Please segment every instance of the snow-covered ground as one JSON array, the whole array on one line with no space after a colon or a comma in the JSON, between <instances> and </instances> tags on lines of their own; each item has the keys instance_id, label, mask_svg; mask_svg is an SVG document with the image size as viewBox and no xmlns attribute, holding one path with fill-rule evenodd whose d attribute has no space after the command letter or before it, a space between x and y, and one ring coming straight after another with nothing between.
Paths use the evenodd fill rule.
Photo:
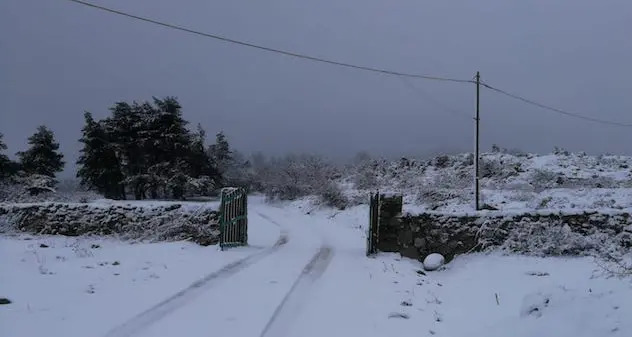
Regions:
<instances>
[{"instance_id":1,"label":"snow-covered ground","mask_svg":"<svg viewBox=\"0 0 632 337\"><path fill-rule=\"evenodd\" d=\"M524 212L535 209L632 209L632 157L607 155L591 156L579 153L562 153L543 155L529 154L485 153L481 155L480 167L481 181L481 202L502 210L520 211ZM471 153L447 156L439 156L429 160L374 161L365 163L349 170L340 182L346 195L357 201L366 203L368 192L377 189L383 192L403 194L406 203L421 211L430 210L445 212L461 212L473 209L474 200L473 157Z\"/></svg>"},{"instance_id":2,"label":"snow-covered ground","mask_svg":"<svg viewBox=\"0 0 632 337\"><path fill-rule=\"evenodd\" d=\"M201 247L188 243L130 244L97 238L23 237L0 237L0 296L10 299L13 303L0 306L0 330L3 336L20 337L58 336L62 337L183 336L209 335L229 337L392 336L480 336L563 337L632 336L632 292L630 278L607 277L602 267L590 258L541 258L478 254L458 258L438 271L423 273L421 263L389 254L365 258L366 207L361 206L342 211L315 209L307 202L267 205L259 198L251 198L249 209L249 237L251 246L221 252L215 247Z\"/></svg>"}]
</instances>

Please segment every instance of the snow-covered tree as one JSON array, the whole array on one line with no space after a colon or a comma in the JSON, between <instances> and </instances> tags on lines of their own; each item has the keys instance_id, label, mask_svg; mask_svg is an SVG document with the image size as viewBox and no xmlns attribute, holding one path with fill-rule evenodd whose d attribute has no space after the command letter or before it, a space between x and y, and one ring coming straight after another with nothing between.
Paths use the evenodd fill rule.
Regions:
<instances>
[{"instance_id":1,"label":"snow-covered tree","mask_svg":"<svg viewBox=\"0 0 632 337\"><path fill-rule=\"evenodd\" d=\"M219 184L222 186L226 186L228 182L227 181L225 176L227 171L234 165L233 151L232 151L224 133L220 131L216 136L216 140L214 144L210 145L208 149L208 154L215 166L218 172L220 179Z\"/></svg>"},{"instance_id":2,"label":"snow-covered tree","mask_svg":"<svg viewBox=\"0 0 632 337\"><path fill-rule=\"evenodd\" d=\"M270 163L270 170L274 173L267 176L268 180L263 182L267 197L271 199L291 200L310 195L316 195L321 197L322 201L332 206L343 208L346 206L346 200L336 182L339 177L339 172L333 165L322 158L314 155L303 154L301 155L289 155L281 159L272 159Z\"/></svg>"},{"instance_id":3,"label":"snow-covered tree","mask_svg":"<svg viewBox=\"0 0 632 337\"><path fill-rule=\"evenodd\" d=\"M80 150L81 154L77 162L78 167L77 176L81 180L81 185L97 191L107 198L118 199L125 199L125 193L122 182L124 178L119 159L116 153L115 145L101 123L95 121L90 113L84 113L85 124L82 130L82 136L80 140L84 147Z\"/></svg>"},{"instance_id":4,"label":"snow-covered tree","mask_svg":"<svg viewBox=\"0 0 632 337\"><path fill-rule=\"evenodd\" d=\"M170 194L175 198L182 198L184 194L183 188L173 181L187 181L190 176L190 170L188 158L191 146L192 136L187 128L188 122L183 118L181 106L175 97L167 97L163 99L154 98L153 106L147 103L143 105L143 110L146 115L144 122L143 136L140 140L146 156L147 173L149 174L149 190L152 198L157 198L159 189L163 189L165 193Z\"/></svg>"},{"instance_id":5,"label":"snow-covered tree","mask_svg":"<svg viewBox=\"0 0 632 337\"><path fill-rule=\"evenodd\" d=\"M43 175L51 177L55 177L56 173L60 172L64 168L63 154L59 153L59 145L55 140L53 132L45 126L40 126L34 134L28 138L29 149L25 151L16 153L20 161L21 168L26 174L33 175Z\"/></svg>"},{"instance_id":6,"label":"snow-covered tree","mask_svg":"<svg viewBox=\"0 0 632 337\"><path fill-rule=\"evenodd\" d=\"M3 153L7 148L6 144L3 141L3 135L4 134L0 133L0 180L3 180L12 176L17 172L17 164L11 161L7 155Z\"/></svg>"},{"instance_id":7,"label":"snow-covered tree","mask_svg":"<svg viewBox=\"0 0 632 337\"><path fill-rule=\"evenodd\" d=\"M219 182L219 173L215 164L206 149L206 133L199 123L196 132L192 134L187 157L190 178L188 182L187 192L205 196L209 194Z\"/></svg>"}]
</instances>

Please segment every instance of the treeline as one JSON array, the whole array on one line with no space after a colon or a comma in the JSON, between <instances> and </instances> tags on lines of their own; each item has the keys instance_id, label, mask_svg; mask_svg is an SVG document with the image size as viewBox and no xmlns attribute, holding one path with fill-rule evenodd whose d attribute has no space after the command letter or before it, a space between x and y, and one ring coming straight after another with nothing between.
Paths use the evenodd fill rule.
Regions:
<instances>
[{"instance_id":1,"label":"treeline","mask_svg":"<svg viewBox=\"0 0 632 337\"><path fill-rule=\"evenodd\" d=\"M153 102L134 103L119 102L110 108L111 116L99 121L95 120L89 112L84 114L85 123L80 141L83 145L79 159L77 175L83 185L94 189L108 198L117 199L124 199L129 195L138 200L165 198L183 199L189 195L209 195L218 187L225 185L224 168L231 159L231 150L225 137L221 132L217 135L215 144L206 147L206 133L199 124L195 131L188 130L188 122L182 117L182 109L176 98L168 97L164 99L153 98Z\"/></svg>"},{"instance_id":2,"label":"treeline","mask_svg":"<svg viewBox=\"0 0 632 337\"><path fill-rule=\"evenodd\" d=\"M216 135L213 144L207 144L206 132L199 124L193 131L183 117L182 108L175 97L168 97L161 99L154 98L152 102L117 102L110 109L111 115L101 120L95 120L91 113L85 112L81 139L82 147L77 164L77 176L84 187L111 199L185 199L189 197L214 195L221 187L228 186L244 187L251 191L263 192L271 199L292 199L309 195L321 195L330 204L340 206L344 205L344 199L334 180L341 176L337 167L317 156L309 155L290 155L280 158L271 158L256 154L248 158L231 148L226 136L221 132ZM23 183L33 194L54 189L56 182L55 175L64 168L64 160L52 131L42 125L29 140L29 150L17 153L18 161L14 162L2 153L6 148L0 139L0 180Z\"/></svg>"},{"instance_id":3,"label":"treeline","mask_svg":"<svg viewBox=\"0 0 632 337\"><path fill-rule=\"evenodd\" d=\"M28 138L29 148L25 151L21 151L16 153L18 160L13 162L4 152L8 149L6 145L3 141L3 135L0 133L0 183L19 183L24 185L33 195L45 191L53 191L56 184L55 175L63 169L65 163L63 159L65 157L59 151L59 145L55 140L53 132L45 126L40 126L34 134Z\"/></svg>"},{"instance_id":4,"label":"treeline","mask_svg":"<svg viewBox=\"0 0 632 337\"><path fill-rule=\"evenodd\" d=\"M124 199L131 197L137 200L167 198L183 199L188 196L209 196L220 187L233 183L226 171L236 166L231 148L222 132L216 135L215 143L207 146L205 131L199 124L194 132L188 128L188 122L183 118L181 106L173 96L162 99L153 98L153 102L117 102L110 109L111 115L103 120L95 120L89 111L84 114L85 122L80 140L83 146L77 164L77 174L82 186L98 192L107 198ZM7 148L0 134L0 181L24 184L34 194L53 189L57 182L54 177L63 169L65 163L52 131L45 126L40 126L28 141L29 147L27 151L17 153L18 160L12 162L4 152Z\"/></svg>"}]
</instances>

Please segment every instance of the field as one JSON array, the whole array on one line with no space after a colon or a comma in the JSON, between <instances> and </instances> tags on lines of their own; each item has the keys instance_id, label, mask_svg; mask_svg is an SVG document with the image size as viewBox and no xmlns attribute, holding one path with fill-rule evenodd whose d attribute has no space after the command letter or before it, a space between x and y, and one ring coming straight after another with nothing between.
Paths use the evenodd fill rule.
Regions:
<instances>
[{"instance_id":1,"label":"field","mask_svg":"<svg viewBox=\"0 0 632 337\"><path fill-rule=\"evenodd\" d=\"M262 196L249 197L249 246L220 252L216 245L202 246L183 240L162 240L154 232L132 239L116 235L82 235L74 237L25 233L11 228L13 219L5 216L0 243L0 263L6 272L0 274L0 296L12 302L0 307L1 331L8 336L174 336L207 334L228 337L263 336L471 336L626 336L632 334L632 282L625 261L607 261L598 256L540 256L511 253L500 249L459 256L437 271L424 271L422 263L392 254L380 254L372 259L364 256L368 213L366 194L376 186L382 191L405 194L405 211L415 213L429 211L455 214L472 212L471 178L467 154L424 162L399 161L373 163L372 187L361 186L367 178L363 166L351 167L337 181L352 204L342 211L319 205L317 197L270 203ZM631 207L630 158L613 156L593 157L576 154L543 156L498 154L484 155L486 177L482 180L484 202L500 212L574 212L586 210L626 212ZM86 204L91 208L118 206L144 210L132 214L150 214L154 210L181 203L182 212L196 213L203 207L217 208L211 203L93 201Z\"/></svg>"}]
</instances>

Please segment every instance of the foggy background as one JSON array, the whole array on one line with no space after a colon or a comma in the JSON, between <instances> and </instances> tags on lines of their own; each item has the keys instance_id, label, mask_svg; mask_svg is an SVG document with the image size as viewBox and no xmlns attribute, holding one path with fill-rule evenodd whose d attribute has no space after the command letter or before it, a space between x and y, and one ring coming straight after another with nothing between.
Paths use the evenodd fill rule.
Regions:
<instances>
[{"instance_id":1,"label":"foggy background","mask_svg":"<svg viewBox=\"0 0 632 337\"><path fill-rule=\"evenodd\" d=\"M215 133L223 130L234 148L247 153L258 151L276 155L307 151L342 160L364 149L374 155L423 155L433 151L469 151L473 150L475 85L401 78L326 65L229 44L113 15L63 0L1 0L0 13L0 132L4 134L10 156L26 147L26 139L43 123L54 131L67 161L65 175L73 175L84 111L90 111L99 119L109 115L108 109L115 101L142 101L169 95L177 96L192 127L199 122L207 131L211 142ZM412 73L471 79L478 70L486 83L537 101L584 115L624 123L632 123L632 3L628 0L593 1L503 0L476 1L380 0L328 0L310 1L276 0L93 0L98 4L210 33L280 49L359 65ZM632 154L632 128L600 125L551 113L482 88L481 95L481 140L484 150L493 145L536 152L548 152L555 146L581 151Z\"/></svg>"}]
</instances>

